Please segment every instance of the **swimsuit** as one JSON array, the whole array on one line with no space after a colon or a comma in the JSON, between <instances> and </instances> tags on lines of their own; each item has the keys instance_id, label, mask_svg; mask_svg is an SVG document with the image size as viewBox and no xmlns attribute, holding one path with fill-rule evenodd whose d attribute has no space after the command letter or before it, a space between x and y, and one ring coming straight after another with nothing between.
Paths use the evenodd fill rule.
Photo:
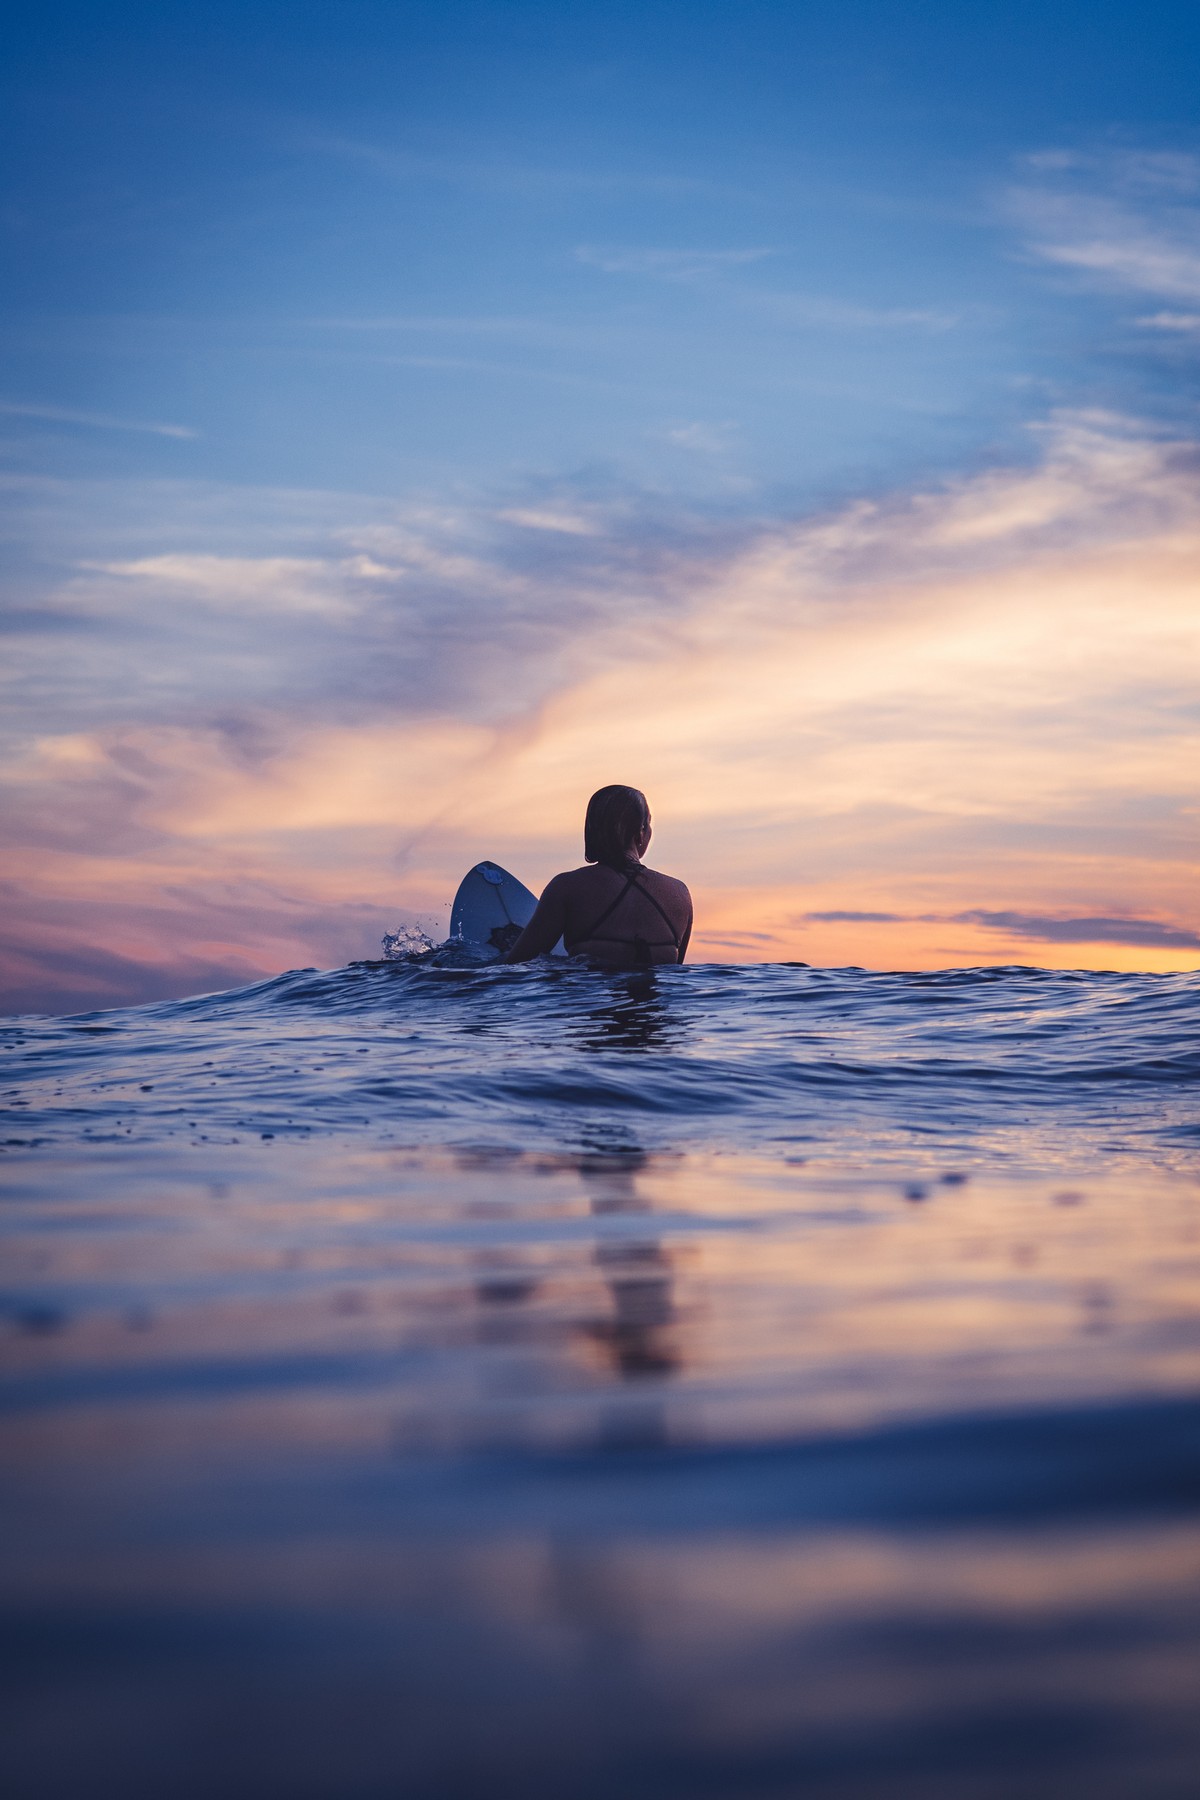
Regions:
<instances>
[{"instance_id":1,"label":"swimsuit","mask_svg":"<svg viewBox=\"0 0 1200 1800\"><path fill-rule=\"evenodd\" d=\"M652 948L666 948L665 940L658 940L652 943L636 933L631 937L602 934L599 929L612 915L631 889L635 888L653 905L665 922L671 934L671 944L679 961L680 939L668 914L651 893L640 885L638 877L642 871L639 864L631 873L626 865L604 864L616 873L626 875L626 884L596 920L592 928L575 942L582 943L597 941L633 946L635 964L646 965L653 963Z\"/></svg>"}]
</instances>

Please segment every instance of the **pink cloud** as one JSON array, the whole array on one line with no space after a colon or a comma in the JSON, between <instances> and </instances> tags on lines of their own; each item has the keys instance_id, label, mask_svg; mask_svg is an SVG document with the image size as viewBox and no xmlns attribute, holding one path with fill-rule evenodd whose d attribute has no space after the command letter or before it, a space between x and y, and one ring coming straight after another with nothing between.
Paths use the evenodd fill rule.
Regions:
<instances>
[{"instance_id":1,"label":"pink cloud","mask_svg":"<svg viewBox=\"0 0 1200 1800\"><path fill-rule=\"evenodd\" d=\"M135 541L80 560L44 600L56 629L14 634L14 721L3 771L18 919L9 947L9 995L137 997L251 972L365 955L405 915L442 919L460 872L484 854L514 865L534 886L576 855L582 800L603 780L634 779L651 793L661 858L695 886L710 954L864 961L944 961L932 920L956 919L985 961L999 921L1034 941L1019 921L1143 920L1124 947L1154 966L1184 966L1195 877L1193 774L1200 745L1197 447L1100 414L1058 416L1038 431L1039 459L924 491L865 499L818 515L714 530L624 499L603 507L554 489L523 504L369 515L339 523L329 501L306 531L289 503L263 526L263 554L245 539L196 552L185 520L174 549L160 520L152 553ZM1049 930L1042 942L1088 956L1097 941ZM584 519L587 531L532 523Z\"/></svg>"}]
</instances>

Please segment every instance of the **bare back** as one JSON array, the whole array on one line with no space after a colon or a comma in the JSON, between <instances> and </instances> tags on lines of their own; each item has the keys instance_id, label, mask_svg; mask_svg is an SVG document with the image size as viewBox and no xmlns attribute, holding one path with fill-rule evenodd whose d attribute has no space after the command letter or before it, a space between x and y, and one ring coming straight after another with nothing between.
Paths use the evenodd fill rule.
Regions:
<instances>
[{"instance_id":1,"label":"bare back","mask_svg":"<svg viewBox=\"0 0 1200 1800\"><path fill-rule=\"evenodd\" d=\"M692 928L692 902L684 883L634 862L624 872L605 865L587 865L554 877L545 890L532 920L507 956L509 961L524 961L551 950L561 935L568 952L613 967L683 962Z\"/></svg>"}]
</instances>

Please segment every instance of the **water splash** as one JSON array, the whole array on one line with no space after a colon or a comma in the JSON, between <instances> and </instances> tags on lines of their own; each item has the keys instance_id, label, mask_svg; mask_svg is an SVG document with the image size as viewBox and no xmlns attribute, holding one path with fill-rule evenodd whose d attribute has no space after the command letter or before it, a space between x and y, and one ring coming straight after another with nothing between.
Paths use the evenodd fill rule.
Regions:
<instances>
[{"instance_id":1,"label":"water splash","mask_svg":"<svg viewBox=\"0 0 1200 1800\"><path fill-rule=\"evenodd\" d=\"M402 961L412 956L426 954L435 947L433 940L418 924L401 924L395 932L385 933L382 939L382 955L384 961Z\"/></svg>"}]
</instances>

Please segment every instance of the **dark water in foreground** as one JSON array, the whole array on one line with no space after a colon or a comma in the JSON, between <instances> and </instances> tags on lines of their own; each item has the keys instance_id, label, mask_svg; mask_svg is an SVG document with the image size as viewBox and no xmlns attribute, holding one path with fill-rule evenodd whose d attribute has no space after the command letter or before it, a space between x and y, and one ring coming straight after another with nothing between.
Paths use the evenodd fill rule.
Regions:
<instances>
[{"instance_id":1,"label":"dark water in foreground","mask_svg":"<svg viewBox=\"0 0 1200 1800\"><path fill-rule=\"evenodd\" d=\"M6 1053L0 1419L6 1475L3 1532L6 1793L23 1796L562 1796L1140 1800L1200 1792L1200 976L1065 975L1015 969L918 976L717 967L639 975L477 967L434 957L287 977L226 996L12 1026Z\"/></svg>"}]
</instances>

